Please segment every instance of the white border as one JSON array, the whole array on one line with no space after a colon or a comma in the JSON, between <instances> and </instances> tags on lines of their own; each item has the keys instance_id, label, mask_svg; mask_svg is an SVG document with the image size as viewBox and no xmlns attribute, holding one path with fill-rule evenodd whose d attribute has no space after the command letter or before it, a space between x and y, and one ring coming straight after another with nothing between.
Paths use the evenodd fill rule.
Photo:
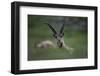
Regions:
<instances>
[{"instance_id":1,"label":"white border","mask_svg":"<svg viewBox=\"0 0 100 76\"><path fill-rule=\"evenodd\" d=\"M69 67L73 67L86 66L93 66L94 64L94 11L90 10L83 10L69 9L65 9L49 8L35 7L31 7L21 6L20 9L20 70L38 69L51 68ZM28 14L39 15L56 15L60 16L58 15L63 16L79 16L88 17L88 59L73 59L57 60L53 60L37 61L27 61L28 57L27 59L28 56L27 55L28 50L27 52L27 26L28 28L27 23L27 16Z\"/></svg>"}]
</instances>

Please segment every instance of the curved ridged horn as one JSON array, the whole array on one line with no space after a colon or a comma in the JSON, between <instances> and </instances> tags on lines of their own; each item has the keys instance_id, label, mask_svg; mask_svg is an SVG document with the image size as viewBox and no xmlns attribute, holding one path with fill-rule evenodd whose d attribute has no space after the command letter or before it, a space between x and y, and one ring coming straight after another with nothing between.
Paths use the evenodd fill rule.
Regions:
<instances>
[{"instance_id":1,"label":"curved ridged horn","mask_svg":"<svg viewBox=\"0 0 100 76\"><path fill-rule=\"evenodd\" d=\"M61 33L63 33L64 27L64 23L61 27L60 32Z\"/></svg>"},{"instance_id":2,"label":"curved ridged horn","mask_svg":"<svg viewBox=\"0 0 100 76\"><path fill-rule=\"evenodd\" d=\"M46 23L44 24L47 24L49 27L53 32L55 35L57 32L55 30L50 24Z\"/></svg>"}]
</instances>

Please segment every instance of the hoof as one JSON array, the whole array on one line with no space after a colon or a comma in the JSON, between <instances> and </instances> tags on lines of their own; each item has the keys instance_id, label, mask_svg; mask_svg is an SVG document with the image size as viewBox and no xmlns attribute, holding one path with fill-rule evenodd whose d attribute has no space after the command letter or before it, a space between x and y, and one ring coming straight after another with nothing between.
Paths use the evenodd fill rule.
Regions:
<instances>
[{"instance_id":1,"label":"hoof","mask_svg":"<svg viewBox=\"0 0 100 76\"><path fill-rule=\"evenodd\" d=\"M74 51L74 49L72 48L70 48L69 52L71 55Z\"/></svg>"}]
</instances>

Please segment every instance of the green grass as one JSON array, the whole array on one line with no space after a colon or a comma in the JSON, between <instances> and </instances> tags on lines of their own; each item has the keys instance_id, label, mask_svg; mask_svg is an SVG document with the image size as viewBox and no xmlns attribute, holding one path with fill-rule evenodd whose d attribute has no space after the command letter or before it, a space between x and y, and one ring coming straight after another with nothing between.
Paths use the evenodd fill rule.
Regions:
<instances>
[{"instance_id":1,"label":"green grass","mask_svg":"<svg viewBox=\"0 0 100 76\"><path fill-rule=\"evenodd\" d=\"M51 40L53 39L51 30L49 30L48 26L44 25L39 26L41 27L37 26L36 28L36 26L28 29L28 60L46 60L61 59L75 59L82 58L86 58L88 57L87 52L87 33L84 31L76 31L70 30L67 28L65 28L64 33L64 39L66 44L74 49L73 53L71 54L69 53L70 49L69 51L63 48L45 48L47 49L43 48L36 48L36 44L37 44L42 41L47 40Z\"/></svg>"}]
</instances>

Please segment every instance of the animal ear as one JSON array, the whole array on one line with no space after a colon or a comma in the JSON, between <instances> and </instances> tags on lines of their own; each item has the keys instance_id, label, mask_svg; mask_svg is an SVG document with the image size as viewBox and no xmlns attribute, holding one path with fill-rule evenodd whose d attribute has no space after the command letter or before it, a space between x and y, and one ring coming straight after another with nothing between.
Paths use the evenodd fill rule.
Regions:
<instances>
[{"instance_id":1,"label":"animal ear","mask_svg":"<svg viewBox=\"0 0 100 76\"><path fill-rule=\"evenodd\" d=\"M53 34L53 37L56 38L57 38L56 34Z\"/></svg>"},{"instance_id":2,"label":"animal ear","mask_svg":"<svg viewBox=\"0 0 100 76\"><path fill-rule=\"evenodd\" d=\"M60 30L60 33L63 33L64 28L64 24L63 24Z\"/></svg>"},{"instance_id":3,"label":"animal ear","mask_svg":"<svg viewBox=\"0 0 100 76\"><path fill-rule=\"evenodd\" d=\"M62 37L64 36L64 33L60 33L59 36Z\"/></svg>"},{"instance_id":4,"label":"animal ear","mask_svg":"<svg viewBox=\"0 0 100 76\"><path fill-rule=\"evenodd\" d=\"M44 23L48 25L51 30L52 30L55 35L56 33L55 29L50 25L51 24L46 23Z\"/></svg>"},{"instance_id":5,"label":"animal ear","mask_svg":"<svg viewBox=\"0 0 100 76\"><path fill-rule=\"evenodd\" d=\"M62 33L62 38L64 35L64 33Z\"/></svg>"}]
</instances>

